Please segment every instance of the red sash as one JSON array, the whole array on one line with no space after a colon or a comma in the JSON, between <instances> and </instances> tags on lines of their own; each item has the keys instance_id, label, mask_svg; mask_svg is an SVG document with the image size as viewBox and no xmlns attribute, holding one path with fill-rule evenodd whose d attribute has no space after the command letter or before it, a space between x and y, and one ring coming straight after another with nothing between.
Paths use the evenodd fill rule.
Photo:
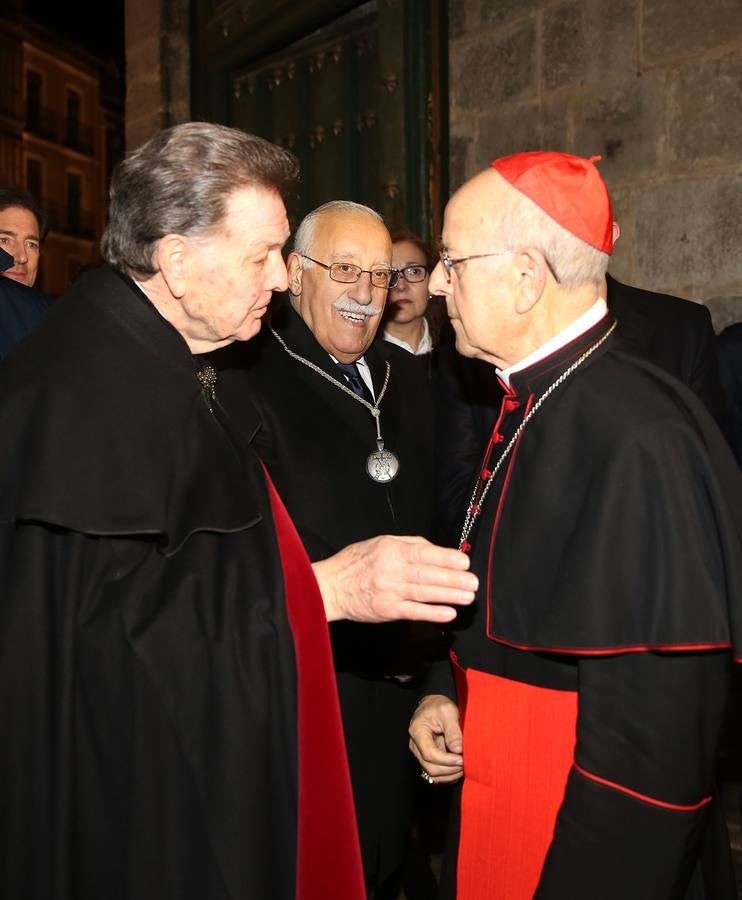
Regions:
<instances>
[{"instance_id":1,"label":"red sash","mask_svg":"<svg viewBox=\"0 0 742 900\"><path fill-rule=\"evenodd\" d=\"M266 472L284 579L288 616L294 639L297 674L298 718L298 800L296 900L365 900L364 881L350 780L327 625L321 596L306 553L293 524Z\"/></svg>"},{"instance_id":2,"label":"red sash","mask_svg":"<svg viewBox=\"0 0 742 900\"><path fill-rule=\"evenodd\" d=\"M457 872L457 900L531 900L536 890L572 764L576 740L577 692L561 691L534 686L471 669L463 669L454 664L458 692L462 705L465 779L461 798L461 820Z\"/></svg>"}]
</instances>

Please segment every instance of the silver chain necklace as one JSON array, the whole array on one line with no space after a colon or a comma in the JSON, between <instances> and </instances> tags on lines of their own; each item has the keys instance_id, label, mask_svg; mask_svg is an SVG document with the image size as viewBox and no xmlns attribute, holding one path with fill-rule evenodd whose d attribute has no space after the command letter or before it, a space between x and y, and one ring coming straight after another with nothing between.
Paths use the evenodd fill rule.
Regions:
<instances>
[{"instance_id":1,"label":"silver chain necklace","mask_svg":"<svg viewBox=\"0 0 742 900\"><path fill-rule=\"evenodd\" d=\"M385 483L394 479L398 473L400 465L397 455L385 448L380 425L380 411L379 406L386 392L390 377L391 367L389 360L385 361L385 377L381 391L373 404L357 394L340 381L334 378L314 363L291 350L280 335L270 326L270 331L289 356L307 367L366 407L374 418L377 435L376 439L377 449L368 456L366 462L366 472L372 480L381 483Z\"/></svg>"},{"instance_id":2,"label":"silver chain necklace","mask_svg":"<svg viewBox=\"0 0 742 900\"><path fill-rule=\"evenodd\" d=\"M479 478L470 498L459 542L458 549L463 550L468 543L469 536L481 512L485 499L497 473L508 456L526 426L536 413L547 398L608 338L618 324L614 321L606 333L590 347L551 384L541 395L518 427L486 479ZM477 501L477 495L483 483L484 486Z\"/></svg>"}]
</instances>

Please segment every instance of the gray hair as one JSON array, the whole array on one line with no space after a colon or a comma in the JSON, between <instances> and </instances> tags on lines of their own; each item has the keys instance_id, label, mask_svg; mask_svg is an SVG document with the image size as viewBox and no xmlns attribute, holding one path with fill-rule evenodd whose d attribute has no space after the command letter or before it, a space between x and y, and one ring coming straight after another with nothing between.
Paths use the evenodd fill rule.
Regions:
<instances>
[{"instance_id":1,"label":"gray hair","mask_svg":"<svg viewBox=\"0 0 742 900\"><path fill-rule=\"evenodd\" d=\"M516 251L522 248L531 247L541 252L562 287L570 291L586 284L598 284L606 273L610 255L593 247L568 231L549 216L535 203L518 191L513 204L497 222L495 240L510 250Z\"/></svg>"},{"instance_id":2,"label":"gray hair","mask_svg":"<svg viewBox=\"0 0 742 900\"><path fill-rule=\"evenodd\" d=\"M116 166L110 188L109 224L102 239L102 254L111 265L123 271L141 275L154 274L157 270L154 258L157 243L165 234L202 235L217 226L224 218L230 196L237 190L252 187L274 190L282 195L293 186L298 177L298 162L291 153L261 138L227 126L200 122L190 122L161 131Z\"/></svg>"},{"instance_id":3,"label":"gray hair","mask_svg":"<svg viewBox=\"0 0 742 900\"><path fill-rule=\"evenodd\" d=\"M350 212L363 215L367 215L383 225L383 220L379 213L367 206L352 201L342 200L334 200L324 204L307 214L301 222L296 232L293 247L294 253L312 255L312 247L314 242L317 223L320 218L329 212ZM314 264L303 258L301 267L308 268Z\"/></svg>"}]
</instances>

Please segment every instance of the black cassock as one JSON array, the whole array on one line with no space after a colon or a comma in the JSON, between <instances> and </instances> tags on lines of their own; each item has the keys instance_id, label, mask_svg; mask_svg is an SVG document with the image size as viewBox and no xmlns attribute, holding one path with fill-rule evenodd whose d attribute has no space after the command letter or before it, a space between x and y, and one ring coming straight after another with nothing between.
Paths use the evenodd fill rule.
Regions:
<instances>
[{"instance_id":1,"label":"black cassock","mask_svg":"<svg viewBox=\"0 0 742 900\"><path fill-rule=\"evenodd\" d=\"M306 556L249 443L251 427L238 433L220 402L219 390L180 337L130 281L108 269L88 274L14 354L0 372L0 709L2 713L0 812L0 896L28 900L253 900L362 896L362 876L324 612Z\"/></svg>"},{"instance_id":2,"label":"black cassock","mask_svg":"<svg viewBox=\"0 0 742 900\"><path fill-rule=\"evenodd\" d=\"M212 354L232 409L253 400L262 424L252 444L276 484L312 561L324 559L349 544L385 534L428 536L432 506L432 416L425 374L412 355L379 339L365 353L377 397L381 394L389 362L389 380L379 408L382 435L388 449L397 455L401 468L392 482L378 483L368 477L366 459L376 448L376 425L371 412L329 380L287 354L280 342L266 328L257 339ZM411 759L407 745L407 729L419 688L415 680L398 680L395 676L415 674L421 665L419 649L437 630L404 622L377 625L336 621L330 630L365 873L369 883L385 881L400 866L409 824ZM287 302L271 309L271 324L291 351L300 355L334 380L344 378L296 311Z\"/></svg>"},{"instance_id":3,"label":"black cassock","mask_svg":"<svg viewBox=\"0 0 742 900\"><path fill-rule=\"evenodd\" d=\"M491 484L470 541L473 570L480 576L480 593L468 620L457 623L453 647L460 706L464 708L464 773L458 854L449 854L443 895L463 898L545 898L561 900L727 896L706 893L698 859L713 811L714 773L731 665L731 646L742 649L742 483L736 465L718 429L695 396L671 376L627 353L613 334L548 397L526 425ZM485 477L544 391L611 327L611 316L546 359L511 377L482 467ZM441 668L431 678L428 691L452 694L450 676ZM543 818L541 806L548 802L554 808Z\"/></svg>"}]
</instances>

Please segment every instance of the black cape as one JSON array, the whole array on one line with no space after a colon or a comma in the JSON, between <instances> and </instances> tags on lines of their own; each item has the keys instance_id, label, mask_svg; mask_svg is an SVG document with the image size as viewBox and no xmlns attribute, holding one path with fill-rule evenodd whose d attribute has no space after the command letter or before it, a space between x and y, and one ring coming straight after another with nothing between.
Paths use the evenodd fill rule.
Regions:
<instances>
[{"instance_id":1,"label":"black cape","mask_svg":"<svg viewBox=\"0 0 742 900\"><path fill-rule=\"evenodd\" d=\"M161 318L133 283L109 269L88 274L3 366L0 379L0 563L3 597L0 615L0 704L3 714L0 863L4 896L31 900L275 898L294 897L297 871L297 667L270 499L261 466L246 442L258 424L242 418L243 433L236 432L217 400L205 393L197 376L199 366L179 334Z\"/></svg>"},{"instance_id":2,"label":"black cape","mask_svg":"<svg viewBox=\"0 0 742 900\"><path fill-rule=\"evenodd\" d=\"M739 465L742 466L742 321L726 328L718 337L718 350L720 377L729 408L730 418L730 440Z\"/></svg>"},{"instance_id":3,"label":"black cape","mask_svg":"<svg viewBox=\"0 0 742 900\"><path fill-rule=\"evenodd\" d=\"M742 483L724 439L699 400L673 377L626 351L614 334L549 396L524 429L488 492L471 543L472 569L480 576L480 594L469 619L458 623L453 647L461 665L531 684L579 693L578 734L575 761L537 894L538 898L645 898L705 896L696 864L707 817L728 683L730 647L742 648ZM611 316L552 356L512 376L482 468L490 470L539 396L613 324ZM448 692L442 672L435 674L428 692Z\"/></svg>"},{"instance_id":4,"label":"black cape","mask_svg":"<svg viewBox=\"0 0 742 900\"><path fill-rule=\"evenodd\" d=\"M714 335L710 313L702 304L637 288L620 282L607 275L607 302L618 323L616 336L625 350L659 367L679 379L700 398L724 432L728 427L726 405L719 378ZM441 359L436 369L435 388L437 396L436 473L437 528L442 542L448 543L461 524L472 476L498 414L502 393L494 367L481 360L463 357L456 353L450 328L445 334L440 349Z\"/></svg>"}]
</instances>

